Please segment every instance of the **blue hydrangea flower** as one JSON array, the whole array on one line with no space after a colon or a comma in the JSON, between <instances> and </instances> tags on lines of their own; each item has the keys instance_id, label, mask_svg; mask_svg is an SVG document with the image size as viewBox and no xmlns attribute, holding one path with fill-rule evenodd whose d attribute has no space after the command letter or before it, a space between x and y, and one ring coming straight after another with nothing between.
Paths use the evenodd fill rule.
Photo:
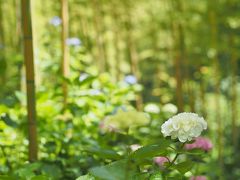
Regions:
<instances>
[{"instance_id":1,"label":"blue hydrangea flower","mask_svg":"<svg viewBox=\"0 0 240 180\"><path fill-rule=\"evenodd\" d=\"M124 81L127 83L132 85L137 83L137 78L133 75L127 75L126 77L125 75Z\"/></svg>"},{"instance_id":2,"label":"blue hydrangea flower","mask_svg":"<svg viewBox=\"0 0 240 180\"><path fill-rule=\"evenodd\" d=\"M67 38L66 40L66 44L70 46L80 46L81 44L81 40L79 38L75 37L70 37L72 38Z\"/></svg>"},{"instance_id":3,"label":"blue hydrangea flower","mask_svg":"<svg viewBox=\"0 0 240 180\"><path fill-rule=\"evenodd\" d=\"M90 76L86 73L81 73L79 77L79 81L81 82L88 78Z\"/></svg>"},{"instance_id":4,"label":"blue hydrangea flower","mask_svg":"<svg viewBox=\"0 0 240 180\"><path fill-rule=\"evenodd\" d=\"M49 23L53 25L54 26L59 26L62 22L61 18L57 16L55 16L51 19L50 19Z\"/></svg>"}]
</instances>

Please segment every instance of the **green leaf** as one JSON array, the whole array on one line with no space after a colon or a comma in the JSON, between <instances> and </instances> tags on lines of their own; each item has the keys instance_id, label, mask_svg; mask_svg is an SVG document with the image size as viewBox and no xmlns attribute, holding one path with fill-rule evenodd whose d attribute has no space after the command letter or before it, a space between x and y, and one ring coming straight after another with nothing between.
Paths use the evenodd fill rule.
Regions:
<instances>
[{"instance_id":1,"label":"green leaf","mask_svg":"<svg viewBox=\"0 0 240 180\"><path fill-rule=\"evenodd\" d=\"M132 158L138 159L151 158L159 155L163 155L166 151L170 144L170 142L168 141L162 141L162 143L160 144L148 145L138 149L139 150L134 151L131 155Z\"/></svg>"},{"instance_id":2,"label":"green leaf","mask_svg":"<svg viewBox=\"0 0 240 180\"><path fill-rule=\"evenodd\" d=\"M19 125L14 121L12 120L8 114L3 114L0 116L0 120L1 120L7 125L11 127L17 128L16 127Z\"/></svg>"},{"instance_id":3,"label":"green leaf","mask_svg":"<svg viewBox=\"0 0 240 180\"><path fill-rule=\"evenodd\" d=\"M95 154L100 157L106 159L108 159L119 160L121 157L118 153L112 150L106 149L94 148L90 148L92 149L88 149L89 152Z\"/></svg>"},{"instance_id":4,"label":"green leaf","mask_svg":"<svg viewBox=\"0 0 240 180\"><path fill-rule=\"evenodd\" d=\"M25 105L26 103L25 104L26 100L26 94L20 91L16 91L15 94L16 97L19 101L20 102Z\"/></svg>"},{"instance_id":5,"label":"green leaf","mask_svg":"<svg viewBox=\"0 0 240 180\"><path fill-rule=\"evenodd\" d=\"M90 172L93 176L100 179L109 180L122 180L133 179L133 178L136 174L135 168L132 167L130 162L127 160L119 160L121 161L117 161L105 166L97 167L91 169Z\"/></svg>"},{"instance_id":6,"label":"green leaf","mask_svg":"<svg viewBox=\"0 0 240 180\"><path fill-rule=\"evenodd\" d=\"M95 180L95 178L88 174L87 175L81 176L76 179L77 180Z\"/></svg>"},{"instance_id":7,"label":"green leaf","mask_svg":"<svg viewBox=\"0 0 240 180\"><path fill-rule=\"evenodd\" d=\"M35 175L34 171L40 168L41 164L39 163L28 163L30 164L26 164L21 168L15 171L16 174L21 177L30 179L31 178L35 176Z\"/></svg>"},{"instance_id":8,"label":"green leaf","mask_svg":"<svg viewBox=\"0 0 240 180\"><path fill-rule=\"evenodd\" d=\"M12 176L0 175L0 180L15 180L20 179Z\"/></svg>"},{"instance_id":9,"label":"green leaf","mask_svg":"<svg viewBox=\"0 0 240 180\"><path fill-rule=\"evenodd\" d=\"M191 170L194 164L192 161L184 161L186 162L182 162L177 164L172 167L176 169L182 174L186 174L185 173Z\"/></svg>"},{"instance_id":10,"label":"green leaf","mask_svg":"<svg viewBox=\"0 0 240 180\"><path fill-rule=\"evenodd\" d=\"M44 164L42 167L42 171L44 174L48 174L48 176L55 177L53 178L60 179L61 175L62 177L62 172L61 170L57 165L53 164Z\"/></svg>"},{"instance_id":11,"label":"green leaf","mask_svg":"<svg viewBox=\"0 0 240 180\"><path fill-rule=\"evenodd\" d=\"M91 84L96 78L96 76L90 76L90 75L83 80L79 82L79 78L78 81L78 85L82 86L87 84ZM75 80L75 82L76 82L76 81Z\"/></svg>"},{"instance_id":12,"label":"green leaf","mask_svg":"<svg viewBox=\"0 0 240 180\"><path fill-rule=\"evenodd\" d=\"M50 180L51 178L44 175L38 175L40 176L35 176L30 179L32 180Z\"/></svg>"},{"instance_id":13,"label":"green leaf","mask_svg":"<svg viewBox=\"0 0 240 180\"><path fill-rule=\"evenodd\" d=\"M154 174L150 177L150 180L163 180L162 175L160 172L158 172Z\"/></svg>"}]
</instances>

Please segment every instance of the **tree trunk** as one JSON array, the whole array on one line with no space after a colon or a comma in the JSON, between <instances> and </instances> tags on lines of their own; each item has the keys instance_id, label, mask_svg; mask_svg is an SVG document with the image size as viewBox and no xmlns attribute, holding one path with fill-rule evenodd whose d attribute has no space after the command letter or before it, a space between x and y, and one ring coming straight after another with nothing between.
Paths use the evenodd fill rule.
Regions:
<instances>
[{"instance_id":1,"label":"tree trunk","mask_svg":"<svg viewBox=\"0 0 240 180\"><path fill-rule=\"evenodd\" d=\"M112 12L112 17L115 19L112 19L114 25L113 26L114 37L113 41L115 52L114 56L115 60L114 67L115 65L115 76L117 81L119 81L121 77L121 66L120 55L121 51L120 44L120 34L119 27L120 29L119 22L119 18L120 12L119 14L117 7L118 9L118 4L113 3Z\"/></svg>"},{"instance_id":2,"label":"tree trunk","mask_svg":"<svg viewBox=\"0 0 240 180\"><path fill-rule=\"evenodd\" d=\"M210 40L211 48L214 54L213 55L211 58L211 59L213 63L214 73L213 77L215 77L215 108L216 113L215 118L218 128L218 154L219 164L222 169L223 163L223 141L222 126L221 113L220 115L221 110L220 101L220 75L218 55L217 46L217 24L216 13L214 9L214 4L213 2L209 2L210 7L209 12L209 17L211 33L211 38Z\"/></svg>"},{"instance_id":3,"label":"tree trunk","mask_svg":"<svg viewBox=\"0 0 240 180\"><path fill-rule=\"evenodd\" d=\"M230 55L231 61L230 59L231 65L231 81L231 101L232 125L232 141L235 149L236 147L237 149L237 138L238 140L237 126L236 121L238 116L237 101L237 75L238 67L237 60L237 56L236 52L234 48L234 43L235 41L234 36L231 32L229 39Z\"/></svg>"},{"instance_id":4,"label":"tree trunk","mask_svg":"<svg viewBox=\"0 0 240 180\"><path fill-rule=\"evenodd\" d=\"M0 82L3 86L5 84L6 80L6 71L7 73L6 69L7 65L5 58L5 54L4 49L6 45L5 42L4 34L3 19L3 10L2 5L3 7L3 1L0 1L0 70L1 68L0 77Z\"/></svg>"},{"instance_id":5,"label":"tree trunk","mask_svg":"<svg viewBox=\"0 0 240 180\"><path fill-rule=\"evenodd\" d=\"M181 51L179 49L179 43L175 43L177 44L174 44L174 48L173 49L174 53L173 53L175 73L176 87L176 99L178 110L178 112L183 112L183 90L182 83L183 85L182 76L182 66ZM173 23L172 26L172 37L174 42L179 42L179 28L177 23Z\"/></svg>"},{"instance_id":6,"label":"tree trunk","mask_svg":"<svg viewBox=\"0 0 240 180\"><path fill-rule=\"evenodd\" d=\"M179 2L176 6L175 1L172 1L170 2L172 7L171 14L170 13L172 20L172 41L174 42L173 45L173 55L175 72L176 88L176 103L178 108L178 112L182 112L184 111L183 102L183 75L182 68L184 64L184 60L183 62L184 56L184 50L182 46L184 44L183 40L183 35L182 24L173 19L173 9L178 8L178 12L179 10Z\"/></svg>"},{"instance_id":7,"label":"tree trunk","mask_svg":"<svg viewBox=\"0 0 240 180\"><path fill-rule=\"evenodd\" d=\"M130 14L131 8L128 2L124 2L125 4L126 20L125 18L126 28L126 37L125 35L127 46L127 51L130 64L131 72L137 79L139 82L140 78L140 73L138 67L138 55L134 40L133 33L133 27L132 18ZM141 110L143 105L142 95L137 95L136 100L136 106L138 110Z\"/></svg>"},{"instance_id":8,"label":"tree trunk","mask_svg":"<svg viewBox=\"0 0 240 180\"><path fill-rule=\"evenodd\" d=\"M69 71L69 60L68 47L66 43L66 39L68 38L68 0L61 0L61 9L62 27L62 61L61 65L62 73L63 78L64 78L62 86L63 94L63 102L64 108L65 108L67 104L68 90L66 79L67 77L68 79Z\"/></svg>"},{"instance_id":9,"label":"tree trunk","mask_svg":"<svg viewBox=\"0 0 240 180\"><path fill-rule=\"evenodd\" d=\"M206 103L205 90L206 92L205 88L206 84L205 86L205 79L203 77L205 75L200 75L202 76L200 83L200 92L201 106L201 112L202 116L206 118L207 115L206 110Z\"/></svg>"},{"instance_id":10,"label":"tree trunk","mask_svg":"<svg viewBox=\"0 0 240 180\"><path fill-rule=\"evenodd\" d=\"M37 160L38 147L37 142L37 135L36 114L36 110L35 93L35 89L34 68L34 57L33 50L32 33L31 12L30 4L30 0L22 0L21 3L22 20L24 48L24 55L26 70L27 95L27 100L28 122L29 144L29 161L32 162Z\"/></svg>"},{"instance_id":11,"label":"tree trunk","mask_svg":"<svg viewBox=\"0 0 240 180\"><path fill-rule=\"evenodd\" d=\"M105 22L102 20L100 8L101 8L101 1L99 4L99 0L92 0L93 16L94 16L93 19L94 26L96 33L97 51L97 57L96 55L97 61L97 65L99 68L100 73L101 73L105 72L106 68L106 54L104 45L104 41L102 33L102 27L101 23Z\"/></svg>"}]
</instances>

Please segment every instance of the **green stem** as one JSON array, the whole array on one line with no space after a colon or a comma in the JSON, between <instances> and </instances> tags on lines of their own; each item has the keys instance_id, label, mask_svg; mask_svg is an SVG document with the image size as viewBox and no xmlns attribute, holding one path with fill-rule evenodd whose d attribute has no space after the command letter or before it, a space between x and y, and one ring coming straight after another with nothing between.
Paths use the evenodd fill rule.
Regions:
<instances>
[{"instance_id":1,"label":"green stem","mask_svg":"<svg viewBox=\"0 0 240 180\"><path fill-rule=\"evenodd\" d=\"M168 169L174 164L178 157L181 153L177 153L174 158L171 162L166 168L167 169ZM185 143L184 142L180 148L181 149L184 147Z\"/></svg>"},{"instance_id":2,"label":"green stem","mask_svg":"<svg viewBox=\"0 0 240 180\"><path fill-rule=\"evenodd\" d=\"M181 153L177 153L172 161L166 168L167 169L171 167L175 162L180 154Z\"/></svg>"}]
</instances>

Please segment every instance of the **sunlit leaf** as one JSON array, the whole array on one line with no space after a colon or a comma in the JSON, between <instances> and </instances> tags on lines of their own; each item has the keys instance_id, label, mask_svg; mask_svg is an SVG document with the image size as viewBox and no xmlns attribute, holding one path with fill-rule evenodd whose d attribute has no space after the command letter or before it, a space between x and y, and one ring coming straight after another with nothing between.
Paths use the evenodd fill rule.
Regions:
<instances>
[{"instance_id":1,"label":"sunlit leaf","mask_svg":"<svg viewBox=\"0 0 240 180\"><path fill-rule=\"evenodd\" d=\"M92 176L88 174L87 175L81 176L76 179L77 180L94 180L96 179Z\"/></svg>"},{"instance_id":2,"label":"sunlit leaf","mask_svg":"<svg viewBox=\"0 0 240 180\"><path fill-rule=\"evenodd\" d=\"M163 140L160 144L156 144L144 146L145 147L140 148L132 153L131 157L133 158L140 159L146 158L150 158L161 155L165 153L170 144L170 142L169 141L165 141Z\"/></svg>"},{"instance_id":3,"label":"sunlit leaf","mask_svg":"<svg viewBox=\"0 0 240 180\"><path fill-rule=\"evenodd\" d=\"M121 161L117 161L105 166L97 167L91 169L90 172L91 174L97 178L107 180L123 180L132 179L136 174L136 172L133 167L132 169L130 163L128 160L119 160Z\"/></svg>"}]
</instances>

